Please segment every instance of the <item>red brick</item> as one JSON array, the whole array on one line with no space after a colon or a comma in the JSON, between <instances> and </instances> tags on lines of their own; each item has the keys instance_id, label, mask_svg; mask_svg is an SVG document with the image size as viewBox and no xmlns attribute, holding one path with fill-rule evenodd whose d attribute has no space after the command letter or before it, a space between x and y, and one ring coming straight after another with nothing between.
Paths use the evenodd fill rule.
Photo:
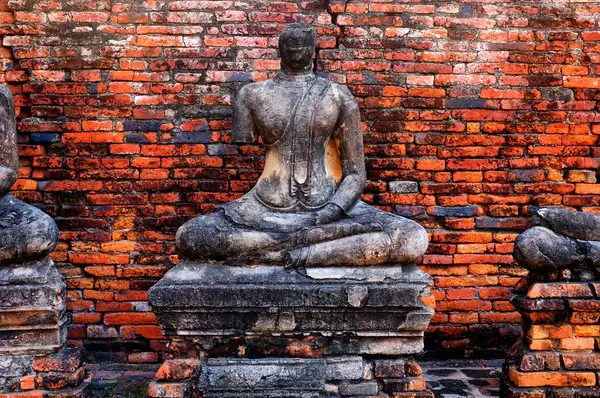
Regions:
<instances>
[{"instance_id":1,"label":"red brick","mask_svg":"<svg viewBox=\"0 0 600 398\"><path fill-rule=\"evenodd\" d=\"M198 375L199 369L199 361L194 359L172 359L164 362L156 373L156 380L179 381L189 379Z\"/></svg>"},{"instance_id":2,"label":"red brick","mask_svg":"<svg viewBox=\"0 0 600 398\"><path fill-rule=\"evenodd\" d=\"M577 387L594 386L596 382L596 377L595 373L589 372L520 372L511 367L508 374L510 380L518 387L540 387L544 386L555 387Z\"/></svg>"},{"instance_id":3,"label":"red brick","mask_svg":"<svg viewBox=\"0 0 600 398\"><path fill-rule=\"evenodd\" d=\"M577 297L593 297L592 293L588 285L583 283L538 283L531 287L528 293L529 298Z\"/></svg>"},{"instance_id":4,"label":"red brick","mask_svg":"<svg viewBox=\"0 0 600 398\"><path fill-rule=\"evenodd\" d=\"M190 387L189 383L164 383L152 382L148 389L148 397L161 397L182 398L188 396Z\"/></svg>"},{"instance_id":5,"label":"red brick","mask_svg":"<svg viewBox=\"0 0 600 398\"><path fill-rule=\"evenodd\" d=\"M108 313L104 315L104 324L109 325L133 325L146 324L150 325L159 323L156 317L153 313L142 313L127 312L123 313Z\"/></svg>"},{"instance_id":6,"label":"red brick","mask_svg":"<svg viewBox=\"0 0 600 398\"><path fill-rule=\"evenodd\" d=\"M594 348L595 340L592 338L576 337L578 338L564 338L560 339L558 348L564 350L573 350L577 351L584 350L593 350Z\"/></svg>"}]
</instances>

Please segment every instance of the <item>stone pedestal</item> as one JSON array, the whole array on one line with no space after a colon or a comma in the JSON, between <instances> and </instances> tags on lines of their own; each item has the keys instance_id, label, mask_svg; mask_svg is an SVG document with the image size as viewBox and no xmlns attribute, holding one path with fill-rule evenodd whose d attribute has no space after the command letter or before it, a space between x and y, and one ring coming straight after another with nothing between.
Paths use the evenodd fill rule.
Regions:
<instances>
[{"instance_id":1,"label":"stone pedestal","mask_svg":"<svg viewBox=\"0 0 600 398\"><path fill-rule=\"evenodd\" d=\"M355 396L392 397L433 397L426 387L419 365L409 357L423 350L423 333L434 312L431 291L431 278L414 265L405 266L358 268L318 268L296 271L274 266L234 267L189 262L178 265L150 290L150 301L166 334L171 337L170 357L157 373L157 380L150 386L149 395L155 397L184 397L201 392L205 398L262 397L334 397Z\"/></svg>"},{"instance_id":2,"label":"stone pedestal","mask_svg":"<svg viewBox=\"0 0 600 398\"><path fill-rule=\"evenodd\" d=\"M600 372L600 283L575 282L529 283L524 279L517 287L510 300L522 315L523 332L522 338L513 348L506 362L503 377L503 398L587 398L600 397L600 380L598 376Z\"/></svg>"},{"instance_id":3,"label":"stone pedestal","mask_svg":"<svg viewBox=\"0 0 600 398\"><path fill-rule=\"evenodd\" d=\"M66 339L66 284L61 275L48 257L40 261L0 267L0 393L1 397L22 396L23 392L49 397L81 397L86 395L88 384L79 349L64 347Z\"/></svg>"}]
</instances>

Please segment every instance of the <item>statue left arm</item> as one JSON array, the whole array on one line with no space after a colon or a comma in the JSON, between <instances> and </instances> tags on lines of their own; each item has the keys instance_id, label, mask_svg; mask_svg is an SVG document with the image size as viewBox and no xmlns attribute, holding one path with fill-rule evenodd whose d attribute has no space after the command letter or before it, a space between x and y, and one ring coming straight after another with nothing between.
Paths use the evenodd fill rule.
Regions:
<instances>
[{"instance_id":1,"label":"statue left arm","mask_svg":"<svg viewBox=\"0 0 600 398\"><path fill-rule=\"evenodd\" d=\"M366 172L365 168L363 140L360 117L360 112L358 104L348 89L342 86L337 85L333 85L332 89L337 90L341 104L341 108L336 127L332 138L336 140L340 156L340 160L343 176L342 180L337 190L330 200L324 210L329 209L329 213L334 212L332 206L336 208L339 215L338 218L351 209L358 201L366 183Z\"/></svg>"},{"instance_id":2,"label":"statue left arm","mask_svg":"<svg viewBox=\"0 0 600 398\"><path fill-rule=\"evenodd\" d=\"M249 86L247 85L240 89L234 104L233 124L232 141L235 144L243 144L256 142L256 137L252 115L249 105L250 105Z\"/></svg>"},{"instance_id":3,"label":"statue left arm","mask_svg":"<svg viewBox=\"0 0 600 398\"><path fill-rule=\"evenodd\" d=\"M6 194L18 178L18 173L19 165L18 160L17 137L17 130L15 117L14 102L13 97L8 87L0 84L0 107L3 107L0 111L0 144L0 195Z\"/></svg>"}]
</instances>

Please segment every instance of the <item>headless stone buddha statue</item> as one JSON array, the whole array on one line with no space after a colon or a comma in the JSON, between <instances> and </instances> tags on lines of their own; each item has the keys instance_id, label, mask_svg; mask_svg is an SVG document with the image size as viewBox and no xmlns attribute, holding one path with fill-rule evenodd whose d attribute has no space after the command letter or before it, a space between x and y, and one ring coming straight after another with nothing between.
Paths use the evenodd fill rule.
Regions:
<instances>
[{"instance_id":1,"label":"headless stone buddha statue","mask_svg":"<svg viewBox=\"0 0 600 398\"><path fill-rule=\"evenodd\" d=\"M527 230L518 236L515 242L514 255L519 264L530 270L530 278L544 280L564 279L565 275L568 279L589 280L600 280L600 215L589 213L553 208L545 208L537 211L532 218L534 227Z\"/></svg>"},{"instance_id":2,"label":"headless stone buddha statue","mask_svg":"<svg viewBox=\"0 0 600 398\"><path fill-rule=\"evenodd\" d=\"M0 85L0 264L18 264L28 261L42 259L55 248L58 241L58 229L52 218L36 208L16 199L7 193L18 177L18 152L16 139L17 135L14 104L12 95L9 89L5 86Z\"/></svg>"},{"instance_id":3,"label":"headless stone buddha statue","mask_svg":"<svg viewBox=\"0 0 600 398\"><path fill-rule=\"evenodd\" d=\"M186 223L178 230L176 239L179 250L189 259L224 260L229 263L280 263L292 268L339 265L348 266L413 263L425 252L428 244L427 232L416 222L376 209L359 200L366 181L363 142L358 104L350 92L344 87L314 75L312 69L317 32L305 24L291 24L284 29L279 40L281 71L274 79L246 85L239 91L234 106L233 139L234 143L254 143L259 136L267 147L264 170L255 187L243 197L218 207L215 213L198 217Z\"/></svg>"}]
</instances>

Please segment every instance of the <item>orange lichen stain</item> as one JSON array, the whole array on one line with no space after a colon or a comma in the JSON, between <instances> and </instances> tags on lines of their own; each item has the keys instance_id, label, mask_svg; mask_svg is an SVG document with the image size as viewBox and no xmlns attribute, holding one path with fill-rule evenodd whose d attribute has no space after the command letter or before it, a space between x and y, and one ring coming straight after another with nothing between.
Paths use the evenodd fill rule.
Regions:
<instances>
[{"instance_id":1,"label":"orange lichen stain","mask_svg":"<svg viewBox=\"0 0 600 398\"><path fill-rule=\"evenodd\" d=\"M432 295L430 296L422 297L421 300L423 303L424 304L429 307L435 309L436 307L435 297Z\"/></svg>"},{"instance_id":2,"label":"orange lichen stain","mask_svg":"<svg viewBox=\"0 0 600 398\"><path fill-rule=\"evenodd\" d=\"M341 165L340 156L338 146L338 144L335 139L330 139L327 144L326 153L326 166L328 173L334 180L338 184L342 181L343 177L343 173Z\"/></svg>"}]
</instances>

